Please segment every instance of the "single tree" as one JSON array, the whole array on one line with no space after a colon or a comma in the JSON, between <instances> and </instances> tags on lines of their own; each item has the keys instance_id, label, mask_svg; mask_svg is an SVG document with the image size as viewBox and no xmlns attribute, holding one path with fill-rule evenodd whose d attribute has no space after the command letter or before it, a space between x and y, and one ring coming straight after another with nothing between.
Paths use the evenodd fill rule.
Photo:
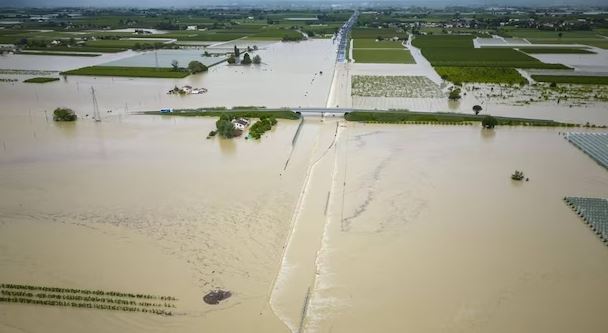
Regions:
<instances>
[{"instance_id":1,"label":"single tree","mask_svg":"<svg viewBox=\"0 0 608 333\"><path fill-rule=\"evenodd\" d=\"M56 108L53 113L53 120L56 121L75 121L77 120L77 116L74 111L68 108Z\"/></svg>"},{"instance_id":2,"label":"single tree","mask_svg":"<svg viewBox=\"0 0 608 333\"><path fill-rule=\"evenodd\" d=\"M252 60L254 64L261 64L261 57L259 55L255 55L253 58L253 60Z\"/></svg>"},{"instance_id":3,"label":"single tree","mask_svg":"<svg viewBox=\"0 0 608 333\"><path fill-rule=\"evenodd\" d=\"M494 128L497 124L497 119L492 116L486 115L482 120L482 124L483 128L490 129Z\"/></svg>"},{"instance_id":4,"label":"single tree","mask_svg":"<svg viewBox=\"0 0 608 333\"><path fill-rule=\"evenodd\" d=\"M179 68L179 62L176 60L172 60L171 65L173 69L173 70L177 71Z\"/></svg>"},{"instance_id":5,"label":"single tree","mask_svg":"<svg viewBox=\"0 0 608 333\"><path fill-rule=\"evenodd\" d=\"M473 108L472 108L476 115L477 115L482 111L482 107L479 105L474 105Z\"/></svg>"},{"instance_id":6,"label":"single tree","mask_svg":"<svg viewBox=\"0 0 608 333\"><path fill-rule=\"evenodd\" d=\"M194 74L197 73L204 72L208 70L207 66L198 61L192 61L188 64L188 68L190 72Z\"/></svg>"},{"instance_id":7,"label":"single tree","mask_svg":"<svg viewBox=\"0 0 608 333\"><path fill-rule=\"evenodd\" d=\"M461 94L461 92L460 88L456 88L452 90L451 90L448 97L451 100L459 100L461 97L460 92Z\"/></svg>"},{"instance_id":8,"label":"single tree","mask_svg":"<svg viewBox=\"0 0 608 333\"><path fill-rule=\"evenodd\" d=\"M229 58L228 57L227 62L230 64L234 64L236 63L236 59L234 55L232 53Z\"/></svg>"},{"instance_id":9,"label":"single tree","mask_svg":"<svg viewBox=\"0 0 608 333\"><path fill-rule=\"evenodd\" d=\"M243 57L243 61L242 59L241 64L248 65L252 63L252 61L248 53L245 53Z\"/></svg>"}]
</instances>

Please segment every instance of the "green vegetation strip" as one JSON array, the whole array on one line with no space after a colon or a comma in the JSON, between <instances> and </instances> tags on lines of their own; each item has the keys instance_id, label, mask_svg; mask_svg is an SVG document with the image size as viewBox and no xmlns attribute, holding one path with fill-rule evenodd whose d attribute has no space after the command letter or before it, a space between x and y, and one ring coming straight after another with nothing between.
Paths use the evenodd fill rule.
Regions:
<instances>
[{"instance_id":1,"label":"green vegetation strip","mask_svg":"<svg viewBox=\"0 0 608 333\"><path fill-rule=\"evenodd\" d=\"M402 111L378 112L360 111L356 111L345 114L345 119L349 121L353 121L371 123L385 123L408 124L434 124L457 125L467 125L473 122L481 122L486 115L472 115L457 113L435 113ZM520 118L494 117L497 121L497 125L512 126L541 126L556 127L560 126L567 127L574 127L578 125L557 122L550 120Z\"/></svg>"},{"instance_id":2,"label":"green vegetation strip","mask_svg":"<svg viewBox=\"0 0 608 333\"><path fill-rule=\"evenodd\" d=\"M100 54L90 53L79 53L57 52L53 52L41 51L37 52L29 51L20 51L19 54L28 55L52 56L68 56L89 57L93 57L100 56Z\"/></svg>"},{"instance_id":3,"label":"green vegetation strip","mask_svg":"<svg viewBox=\"0 0 608 333\"><path fill-rule=\"evenodd\" d=\"M175 307L174 303L177 299L170 296L161 296L146 294L138 294L110 291L77 289L14 284L0 284L0 303L14 303L40 305L70 307L117 311L149 313L160 315L169 316L173 314L170 309Z\"/></svg>"},{"instance_id":4,"label":"green vegetation strip","mask_svg":"<svg viewBox=\"0 0 608 333\"><path fill-rule=\"evenodd\" d=\"M108 76L131 77L162 78L183 78L191 74L187 71L177 71L170 68L140 67L101 66L90 66L64 72L60 73L63 75L73 75L96 76Z\"/></svg>"},{"instance_id":5,"label":"green vegetation strip","mask_svg":"<svg viewBox=\"0 0 608 333\"><path fill-rule=\"evenodd\" d=\"M126 51L127 49L123 48L101 47L90 47L86 46L80 47L71 47L60 46L56 47L29 47L25 50L49 51L51 52L55 51L62 52L84 52L105 53L114 53Z\"/></svg>"},{"instance_id":6,"label":"green vegetation strip","mask_svg":"<svg viewBox=\"0 0 608 333\"><path fill-rule=\"evenodd\" d=\"M595 54L595 52L586 49L578 48L566 48L546 47L542 48L534 47L523 47L519 49L525 53L534 54Z\"/></svg>"},{"instance_id":7,"label":"green vegetation strip","mask_svg":"<svg viewBox=\"0 0 608 333\"><path fill-rule=\"evenodd\" d=\"M172 113L163 113L162 116L179 116L194 117L198 116L215 117L219 117L223 115L228 115L233 117L231 118L260 118L271 117L277 119L284 119L295 120L301 118L298 114L290 110L263 110L255 109L247 110L234 107L238 110L230 110L218 108L202 109L198 109L176 110ZM150 112L144 112L144 114L148 114L157 115L162 113L156 111L152 111Z\"/></svg>"},{"instance_id":8,"label":"green vegetation strip","mask_svg":"<svg viewBox=\"0 0 608 333\"><path fill-rule=\"evenodd\" d=\"M394 63L411 64L415 63L415 62L409 51L405 49L361 49L353 48L353 57L356 63Z\"/></svg>"},{"instance_id":9,"label":"green vegetation strip","mask_svg":"<svg viewBox=\"0 0 608 333\"><path fill-rule=\"evenodd\" d=\"M273 126L277 124L277 120L275 118L271 117L261 117L259 121L252 125L249 131L250 136L258 141L264 133L270 130Z\"/></svg>"},{"instance_id":10,"label":"green vegetation strip","mask_svg":"<svg viewBox=\"0 0 608 333\"><path fill-rule=\"evenodd\" d=\"M532 75L531 77L536 81L542 82L559 83L583 84L608 85L608 76L563 76L541 75Z\"/></svg>"},{"instance_id":11,"label":"green vegetation strip","mask_svg":"<svg viewBox=\"0 0 608 333\"><path fill-rule=\"evenodd\" d=\"M56 77L34 77L36 78L32 78L24 80L23 82L28 83L45 83L50 82L59 81L60 79Z\"/></svg>"},{"instance_id":12,"label":"green vegetation strip","mask_svg":"<svg viewBox=\"0 0 608 333\"><path fill-rule=\"evenodd\" d=\"M444 79L456 83L468 82L483 83L496 83L519 84L526 84L527 80L521 76L518 71L512 68L496 67L435 67L435 69L440 76Z\"/></svg>"}]
</instances>

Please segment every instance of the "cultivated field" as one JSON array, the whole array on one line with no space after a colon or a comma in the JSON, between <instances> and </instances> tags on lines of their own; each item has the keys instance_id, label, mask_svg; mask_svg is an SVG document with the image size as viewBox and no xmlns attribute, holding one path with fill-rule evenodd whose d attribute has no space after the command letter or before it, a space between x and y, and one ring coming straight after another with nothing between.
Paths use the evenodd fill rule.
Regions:
<instances>
[{"instance_id":1,"label":"cultivated field","mask_svg":"<svg viewBox=\"0 0 608 333\"><path fill-rule=\"evenodd\" d=\"M380 76L356 75L352 77L352 96L371 97L394 97L417 98L427 98L442 97L443 93L436 84L426 77L420 76Z\"/></svg>"}]
</instances>

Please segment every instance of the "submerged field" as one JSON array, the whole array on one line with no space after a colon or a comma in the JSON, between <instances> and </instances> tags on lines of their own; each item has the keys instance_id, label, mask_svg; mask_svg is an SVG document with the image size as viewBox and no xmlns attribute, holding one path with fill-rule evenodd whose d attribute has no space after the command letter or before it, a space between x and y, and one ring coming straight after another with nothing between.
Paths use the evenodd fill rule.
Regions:
<instances>
[{"instance_id":1,"label":"submerged field","mask_svg":"<svg viewBox=\"0 0 608 333\"><path fill-rule=\"evenodd\" d=\"M366 97L403 97L412 98L435 97L440 97L444 95L439 88L439 86L426 77L422 76L383 76L361 75L356 75L352 77L352 95Z\"/></svg>"},{"instance_id":2,"label":"submerged field","mask_svg":"<svg viewBox=\"0 0 608 333\"><path fill-rule=\"evenodd\" d=\"M608 305L608 292L602 286L608 277L608 269L600 263L608 259L606 247L561 200L567 193L585 193L590 196L605 197L608 172L568 145L556 130L543 131L517 128L485 132L476 127L445 127L378 125L350 125L342 131L340 148L326 228L321 248L316 281L304 325L306 331L367 332L379 329L383 331L454 332L510 332L514 329L550 332L570 332L584 326L588 332L604 332L601 308ZM530 181L526 183L514 183L509 177L515 168L523 168Z\"/></svg>"}]
</instances>

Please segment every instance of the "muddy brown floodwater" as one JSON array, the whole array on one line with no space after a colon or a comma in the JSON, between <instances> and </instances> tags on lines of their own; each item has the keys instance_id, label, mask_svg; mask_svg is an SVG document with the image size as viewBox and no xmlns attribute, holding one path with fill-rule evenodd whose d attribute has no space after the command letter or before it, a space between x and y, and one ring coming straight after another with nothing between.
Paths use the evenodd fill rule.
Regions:
<instances>
[{"instance_id":1,"label":"muddy brown floodwater","mask_svg":"<svg viewBox=\"0 0 608 333\"><path fill-rule=\"evenodd\" d=\"M164 317L140 314L10 304L0 303L0 332L116 332L198 332L202 331L233 332L253 331L280 332L286 329L269 308L269 295L280 261L291 217L319 128L318 121L310 120L300 133L298 144L292 154L292 138L298 126L298 121L282 121L261 141L204 139L215 124L214 118L173 118L153 116L108 116L100 123L84 120L73 123L48 123L42 115L0 113L0 282L73 288L111 290L175 296L179 299L174 317ZM230 290L233 296L214 306L203 303L203 296L211 290ZM287 170L283 169L289 155L291 159Z\"/></svg>"},{"instance_id":2,"label":"muddy brown floodwater","mask_svg":"<svg viewBox=\"0 0 608 333\"><path fill-rule=\"evenodd\" d=\"M494 131L482 131L479 127L401 126L348 124L337 144L337 170L333 183L327 221L317 261L316 276L303 324L306 332L400 332L532 332L605 332L604 310L608 305L608 265L608 250L563 202L564 195L608 197L608 172L566 142L555 129L501 128ZM523 169L530 182L516 183L509 177L514 169Z\"/></svg>"}]
</instances>

